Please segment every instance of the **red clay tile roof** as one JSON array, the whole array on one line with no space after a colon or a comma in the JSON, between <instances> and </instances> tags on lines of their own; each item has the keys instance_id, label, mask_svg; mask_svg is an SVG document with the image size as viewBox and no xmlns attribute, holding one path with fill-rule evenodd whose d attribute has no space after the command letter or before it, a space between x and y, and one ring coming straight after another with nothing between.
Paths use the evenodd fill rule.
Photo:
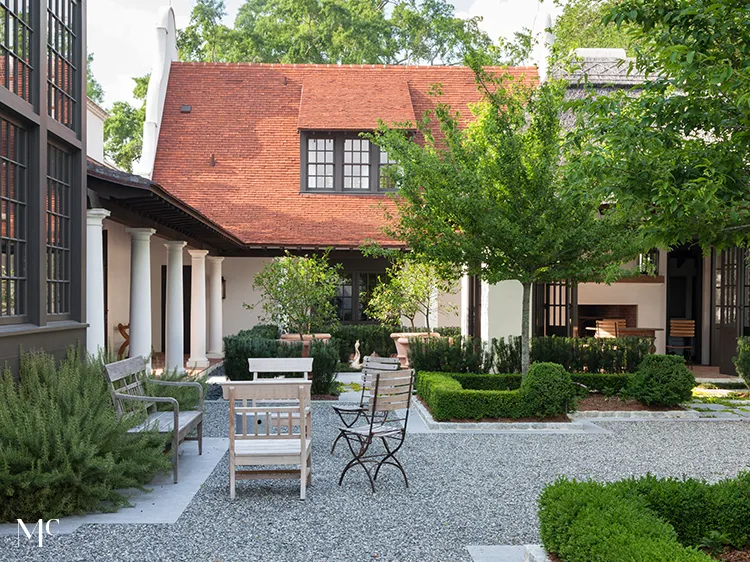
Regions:
<instances>
[{"instance_id":1,"label":"red clay tile roof","mask_svg":"<svg viewBox=\"0 0 750 562\"><path fill-rule=\"evenodd\" d=\"M318 194L300 193L300 124L318 123L316 115L307 110L319 106L327 84L340 84L332 99L344 100L349 93L345 85L350 83L357 97L369 92L367 108L374 110L366 114L364 105L346 105L340 114L325 114L337 128L347 125L338 118L344 115L366 125L381 116L386 122L409 111L403 100L405 83L411 102L413 115L419 118L437 102L428 92L433 84L441 84L443 93L439 100L461 112L461 122L467 123L471 117L467 105L480 98L471 69L462 67L346 66L173 63L166 98L153 178L168 191L228 230L250 246L325 247L357 247L368 238L389 244L380 229L385 220L382 205L390 209L393 202L381 195ZM537 73L534 67L510 68L513 74L535 81ZM180 113L181 105L191 105L192 113ZM314 94L309 104L303 93L306 89ZM398 88L394 94L390 89L393 84Z\"/></svg>"},{"instance_id":2,"label":"red clay tile roof","mask_svg":"<svg viewBox=\"0 0 750 562\"><path fill-rule=\"evenodd\" d=\"M329 73L322 74L319 79L303 81L298 126L300 130L352 130L359 131L376 129L379 120L389 123L415 122L415 116L408 84L406 78L389 72L378 72L375 77L370 73Z\"/></svg>"}]
</instances>

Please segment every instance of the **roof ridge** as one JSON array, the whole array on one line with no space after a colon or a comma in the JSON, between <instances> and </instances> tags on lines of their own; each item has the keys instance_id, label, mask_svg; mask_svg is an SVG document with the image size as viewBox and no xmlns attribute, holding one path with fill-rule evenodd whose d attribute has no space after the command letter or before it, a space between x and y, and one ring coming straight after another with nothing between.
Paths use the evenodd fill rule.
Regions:
<instances>
[{"instance_id":1,"label":"roof ridge","mask_svg":"<svg viewBox=\"0 0 750 562\"><path fill-rule=\"evenodd\" d=\"M240 62L214 62L192 61L174 61L172 64L186 66L206 66L229 67L285 68L310 68L333 69L391 69L416 70L459 70L463 71L472 69L469 66L461 65L413 65L391 64L330 64L308 63L274 63ZM537 66L520 66L488 65L483 68L490 69L523 70L537 71Z\"/></svg>"}]
</instances>

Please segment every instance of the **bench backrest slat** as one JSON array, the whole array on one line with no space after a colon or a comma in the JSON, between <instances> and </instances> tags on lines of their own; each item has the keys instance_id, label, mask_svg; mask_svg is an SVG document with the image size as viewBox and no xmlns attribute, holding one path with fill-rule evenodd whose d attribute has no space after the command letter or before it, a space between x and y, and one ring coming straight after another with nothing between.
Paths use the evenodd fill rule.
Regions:
<instances>
[{"instance_id":1,"label":"bench backrest slat","mask_svg":"<svg viewBox=\"0 0 750 562\"><path fill-rule=\"evenodd\" d=\"M149 412L156 411L156 404L152 402L144 402L118 399L115 395L116 393L134 396L147 396L145 385L147 377L148 365L144 357L136 356L105 365L105 373L110 391L117 414L121 416L125 411L136 411L144 408Z\"/></svg>"}]
</instances>

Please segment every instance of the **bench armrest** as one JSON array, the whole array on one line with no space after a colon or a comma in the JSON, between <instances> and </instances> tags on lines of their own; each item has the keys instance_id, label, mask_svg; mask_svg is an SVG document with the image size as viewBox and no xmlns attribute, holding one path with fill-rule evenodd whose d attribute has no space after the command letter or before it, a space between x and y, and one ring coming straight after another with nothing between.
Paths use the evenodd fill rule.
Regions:
<instances>
[{"instance_id":1,"label":"bench armrest","mask_svg":"<svg viewBox=\"0 0 750 562\"><path fill-rule=\"evenodd\" d=\"M151 384L166 386L170 386L195 387L198 389L199 401L199 410L203 410L203 387L200 383L196 382L188 381L163 381L158 379L150 378L147 381Z\"/></svg>"},{"instance_id":2,"label":"bench armrest","mask_svg":"<svg viewBox=\"0 0 750 562\"><path fill-rule=\"evenodd\" d=\"M176 446L176 441L179 430L179 403L175 398L169 397L157 397L145 396L131 395L119 393L114 393L114 397L124 400L129 400L147 402L170 403L172 406L174 420L173 429L173 446Z\"/></svg>"}]
</instances>

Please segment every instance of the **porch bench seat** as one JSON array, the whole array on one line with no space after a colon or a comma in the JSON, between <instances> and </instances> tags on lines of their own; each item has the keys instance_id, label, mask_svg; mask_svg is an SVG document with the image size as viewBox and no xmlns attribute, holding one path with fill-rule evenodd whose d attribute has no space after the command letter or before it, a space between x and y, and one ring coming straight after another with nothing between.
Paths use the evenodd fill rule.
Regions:
<instances>
[{"instance_id":1,"label":"porch bench seat","mask_svg":"<svg viewBox=\"0 0 750 562\"><path fill-rule=\"evenodd\" d=\"M174 415L172 411L162 411L149 414L145 421L129 430L130 433L136 433L155 429L160 433L173 433L174 427ZM178 413L178 434L180 440L197 428L197 426L202 420L202 412L196 411L184 411Z\"/></svg>"}]
</instances>

